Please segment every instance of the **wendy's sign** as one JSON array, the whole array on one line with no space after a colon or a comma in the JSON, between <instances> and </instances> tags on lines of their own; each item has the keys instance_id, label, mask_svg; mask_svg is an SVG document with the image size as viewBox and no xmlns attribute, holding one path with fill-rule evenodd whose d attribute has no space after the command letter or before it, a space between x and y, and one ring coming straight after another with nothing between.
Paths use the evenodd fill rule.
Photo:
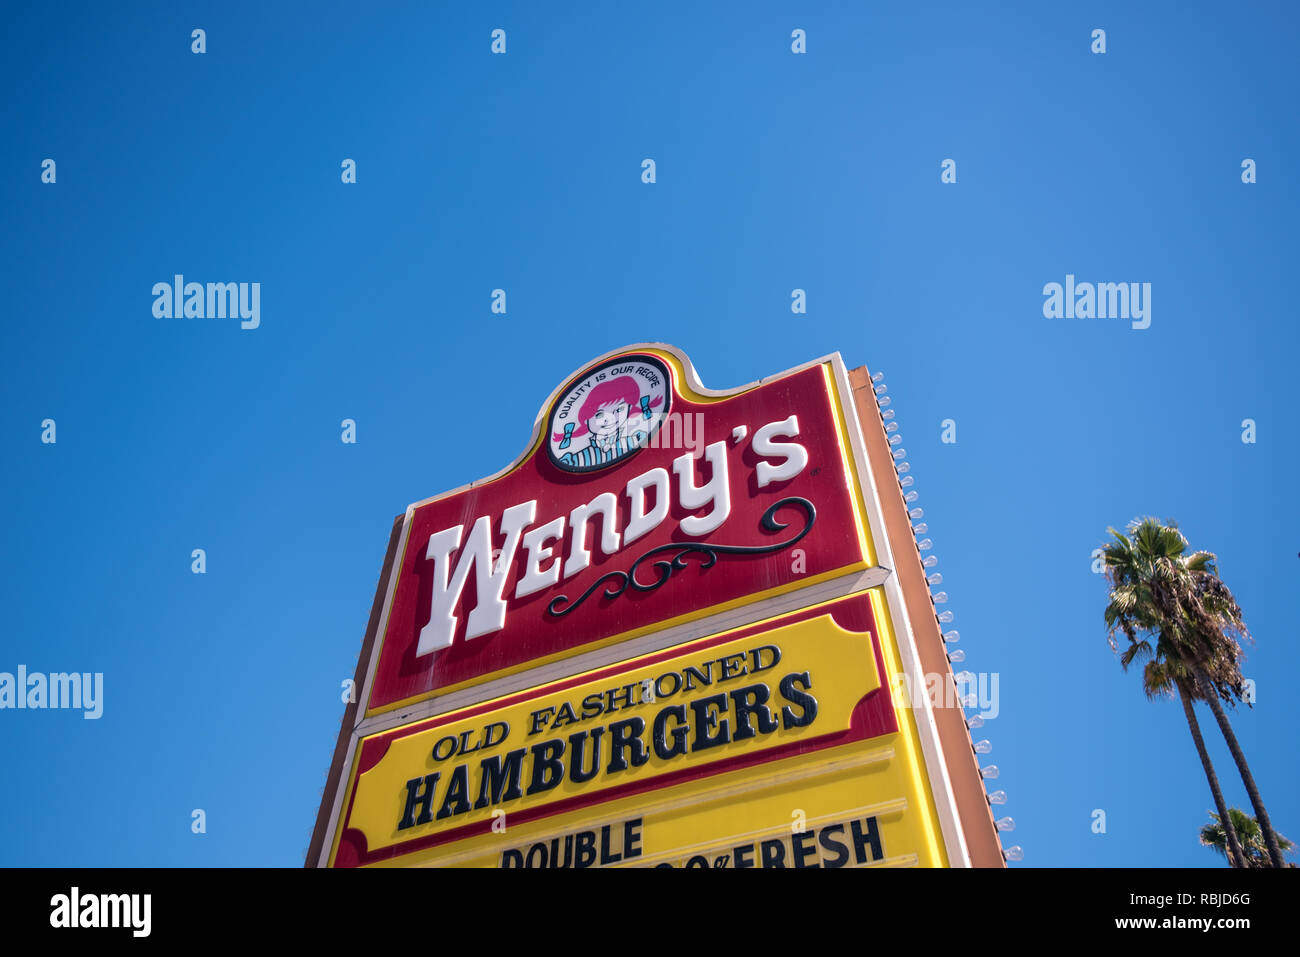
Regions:
<instances>
[{"instance_id":1,"label":"wendy's sign","mask_svg":"<svg viewBox=\"0 0 1300 957\"><path fill-rule=\"evenodd\" d=\"M409 507L388 591L366 707L370 714L684 623L871 566L876 560L860 508L859 478L851 463L841 391L829 362L818 362L727 394L703 389L685 357L668 347L642 346L606 355L567 380L542 408L528 452L493 478Z\"/></svg>"},{"instance_id":2,"label":"wendy's sign","mask_svg":"<svg viewBox=\"0 0 1300 957\"><path fill-rule=\"evenodd\" d=\"M643 344L602 355L563 381L540 407L527 448L500 473L411 506L394 522L355 677L363 692L345 711L308 856L310 866L1003 866L1002 851L963 710L921 694L909 701L901 689L955 685L873 379L865 367L848 371L838 353L723 393L702 386L686 356L670 346Z\"/></svg>"}]
</instances>

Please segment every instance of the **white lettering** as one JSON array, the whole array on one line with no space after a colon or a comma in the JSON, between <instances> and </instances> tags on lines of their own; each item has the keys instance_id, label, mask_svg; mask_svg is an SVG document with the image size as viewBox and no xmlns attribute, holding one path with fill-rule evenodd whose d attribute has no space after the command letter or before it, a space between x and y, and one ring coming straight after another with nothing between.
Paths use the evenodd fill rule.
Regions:
<instances>
[{"instance_id":1,"label":"white lettering","mask_svg":"<svg viewBox=\"0 0 1300 957\"><path fill-rule=\"evenodd\" d=\"M756 466L757 487L763 488L774 482L789 480L800 474L809 462L809 456L805 447L799 444L772 441L799 435L797 416L792 415L785 420L766 424L755 433L752 446L756 454L765 458L779 456L784 460L776 465L761 460Z\"/></svg>"},{"instance_id":2,"label":"white lettering","mask_svg":"<svg viewBox=\"0 0 1300 957\"><path fill-rule=\"evenodd\" d=\"M563 538L566 521L565 517L561 516L546 524L530 530L523 538L523 545L527 553L524 576L520 580L515 592L515 598L521 598L558 583L561 563L557 557L544 572L540 564L553 558L553 550L546 542L557 542Z\"/></svg>"},{"instance_id":3,"label":"white lettering","mask_svg":"<svg viewBox=\"0 0 1300 957\"><path fill-rule=\"evenodd\" d=\"M564 567L564 575L566 579L583 570L589 566L591 558L587 545L587 529L590 518L598 512L601 516L601 528L600 551L606 555L611 555L618 551L620 544L620 535L618 527L618 501L614 493L607 492L599 495L589 503L574 508L569 516L571 531L569 555Z\"/></svg>"},{"instance_id":4,"label":"white lettering","mask_svg":"<svg viewBox=\"0 0 1300 957\"><path fill-rule=\"evenodd\" d=\"M477 518L449 584L448 573L452 550L460 546L463 525L431 534L424 557L434 563L432 607L430 620L421 631L416 651L418 657L451 645L457 621L455 610L459 603L471 566L476 566L477 606L470 612L465 638L470 639L499 630L504 624L506 605L502 593L523 529L534 520L537 502L532 501L506 509L501 518L500 531L507 541L494 568L491 530L488 516Z\"/></svg>"},{"instance_id":5,"label":"white lettering","mask_svg":"<svg viewBox=\"0 0 1300 957\"><path fill-rule=\"evenodd\" d=\"M703 536L723 525L730 511L730 504L726 444L724 440L707 446L705 454L712 473L707 483L701 487L695 484L694 456L690 452L675 459L673 467L679 481L679 501L683 508L693 511L712 505L710 512L703 516L694 515L683 518L680 524L681 531L693 536Z\"/></svg>"},{"instance_id":6,"label":"white lettering","mask_svg":"<svg viewBox=\"0 0 1300 957\"><path fill-rule=\"evenodd\" d=\"M630 517L623 534L624 545L636 540L658 527L669 515L669 474L662 468L655 468L630 480L625 488L630 504ZM654 509L648 514L645 509L645 494L648 488L654 488Z\"/></svg>"}]
</instances>

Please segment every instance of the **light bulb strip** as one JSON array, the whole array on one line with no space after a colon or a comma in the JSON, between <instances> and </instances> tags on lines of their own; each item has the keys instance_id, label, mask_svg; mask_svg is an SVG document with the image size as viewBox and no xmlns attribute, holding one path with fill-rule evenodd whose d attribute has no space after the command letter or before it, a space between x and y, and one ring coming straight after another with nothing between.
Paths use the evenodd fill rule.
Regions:
<instances>
[{"instance_id":1,"label":"light bulb strip","mask_svg":"<svg viewBox=\"0 0 1300 957\"><path fill-rule=\"evenodd\" d=\"M914 544L923 569L933 568L938 563L937 556L924 554L934 548L931 539L918 537L928 533L928 524L918 521L925 516L921 507L910 507L920 498L916 490L909 490L914 483L906 453L895 417L883 372L877 372L872 377L873 393L886 435L900 491L910 520L919 523L912 526ZM935 614L950 665L963 663L966 657L965 650L948 648L959 640L961 634L955 629L944 631L942 626L953 622L953 613L949 610L939 611L937 606L948 602L946 591L931 592L932 610ZM971 731L983 727L984 720L978 713L962 719L981 780L985 782L999 778L1000 770L996 764L980 766L979 755L991 753L992 744L988 739L974 740ZM1004 817L993 821L1000 845L1002 832L1015 829L1013 818ZM1019 844L1002 850L1004 861L1023 861L1023 851ZM1007 803L1006 793L1001 789L988 794L986 789L986 801L990 807ZM979 707L978 695L959 696L959 704L964 710ZM939 573L927 574L923 571L928 586L932 589L943 583L943 576ZM975 676L971 672L964 670L953 675L953 680L973 680Z\"/></svg>"}]
</instances>

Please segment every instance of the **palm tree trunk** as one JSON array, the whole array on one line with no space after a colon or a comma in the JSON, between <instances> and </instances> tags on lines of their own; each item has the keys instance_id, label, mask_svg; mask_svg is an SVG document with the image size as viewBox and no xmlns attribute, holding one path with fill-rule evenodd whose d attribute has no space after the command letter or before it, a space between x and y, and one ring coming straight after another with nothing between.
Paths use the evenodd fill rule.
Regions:
<instances>
[{"instance_id":1,"label":"palm tree trunk","mask_svg":"<svg viewBox=\"0 0 1300 957\"><path fill-rule=\"evenodd\" d=\"M1287 865L1284 859L1275 833L1263 804L1262 799L1250 771L1242 750L1213 688L1208 682L1203 682L1204 696L1213 712L1238 768L1255 812L1255 816L1265 840L1273 867L1285 868Z\"/></svg>"},{"instance_id":2,"label":"palm tree trunk","mask_svg":"<svg viewBox=\"0 0 1300 957\"><path fill-rule=\"evenodd\" d=\"M1188 725L1212 792L1219 818L1224 830L1228 852L1229 866L1236 868L1246 868L1247 864L1219 785L1217 777L1203 739L1198 722L1192 707L1192 700L1186 689L1179 683L1179 691Z\"/></svg>"}]
</instances>

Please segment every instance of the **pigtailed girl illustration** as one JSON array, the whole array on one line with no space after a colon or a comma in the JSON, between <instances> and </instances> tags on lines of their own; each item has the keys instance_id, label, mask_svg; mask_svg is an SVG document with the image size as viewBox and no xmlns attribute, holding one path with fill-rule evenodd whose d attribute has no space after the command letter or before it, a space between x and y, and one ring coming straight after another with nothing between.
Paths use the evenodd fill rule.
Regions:
<instances>
[{"instance_id":1,"label":"pigtailed girl illustration","mask_svg":"<svg viewBox=\"0 0 1300 957\"><path fill-rule=\"evenodd\" d=\"M607 464L640 447L652 430L655 408L663 402L663 396L642 396L637 382L632 376L617 376L596 386L583 401L576 422L565 423L562 432L553 433L559 461L572 468L584 469Z\"/></svg>"}]
</instances>

